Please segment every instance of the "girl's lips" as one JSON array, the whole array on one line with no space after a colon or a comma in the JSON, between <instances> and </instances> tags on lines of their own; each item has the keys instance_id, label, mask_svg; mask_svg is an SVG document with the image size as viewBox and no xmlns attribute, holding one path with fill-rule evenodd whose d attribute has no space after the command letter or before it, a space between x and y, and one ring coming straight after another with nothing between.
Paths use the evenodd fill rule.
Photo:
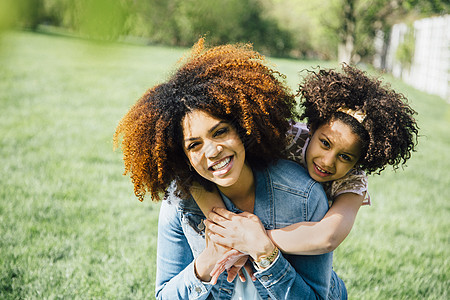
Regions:
<instances>
[{"instance_id":1,"label":"girl's lips","mask_svg":"<svg viewBox=\"0 0 450 300\"><path fill-rule=\"evenodd\" d=\"M321 177L325 177L333 175L331 173L320 168L318 165L314 164L314 169L316 174Z\"/></svg>"},{"instance_id":2,"label":"girl's lips","mask_svg":"<svg viewBox=\"0 0 450 300\"><path fill-rule=\"evenodd\" d=\"M233 165L234 157L232 156L228 156L217 162L208 168L213 174L215 176L222 176L229 172ZM220 168L215 170L214 166L215 166L225 163L222 167L221 165Z\"/></svg>"}]
</instances>

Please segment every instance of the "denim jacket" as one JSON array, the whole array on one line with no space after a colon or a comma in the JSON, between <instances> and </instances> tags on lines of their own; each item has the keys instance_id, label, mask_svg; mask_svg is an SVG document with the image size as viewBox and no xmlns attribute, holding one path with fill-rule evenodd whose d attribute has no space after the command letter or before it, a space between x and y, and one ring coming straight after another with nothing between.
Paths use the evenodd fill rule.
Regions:
<instances>
[{"instance_id":1,"label":"denim jacket","mask_svg":"<svg viewBox=\"0 0 450 300\"><path fill-rule=\"evenodd\" d=\"M193 199L181 200L169 191L169 197L161 204L158 228L157 269L156 284L156 299L231 299L234 287L234 282L228 283L226 279L226 272L222 273L216 285L210 285L199 280L194 273L194 259L205 249L204 228L202 221L205 217ZM310 178L305 169L296 163L285 160L281 160L261 171L254 171L256 190L255 195L254 214L258 216L267 230L281 228L297 222L308 221L320 221L328 209L328 205L326 196L321 185ZM307 256L281 254L269 268L259 271L254 274L257 279L254 283L256 288L262 299L326 299L329 291L332 272L332 253ZM231 211L238 213L240 212L229 199L222 195L226 207Z\"/></svg>"}]
</instances>

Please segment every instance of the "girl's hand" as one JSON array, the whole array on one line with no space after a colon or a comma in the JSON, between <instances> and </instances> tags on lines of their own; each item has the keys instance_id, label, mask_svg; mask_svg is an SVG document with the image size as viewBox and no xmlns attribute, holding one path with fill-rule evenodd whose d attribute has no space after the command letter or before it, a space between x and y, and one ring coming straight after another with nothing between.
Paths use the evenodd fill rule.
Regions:
<instances>
[{"instance_id":1,"label":"girl's hand","mask_svg":"<svg viewBox=\"0 0 450 300\"><path fill-rule=\"evenodd\" d=\"M257 216L248 212L244 212L240 214L236 214L222 208L214 208L213 211L209 215L209 220L205 220L205 224L208 229L208 235L213 242L239 251L250 255L255 261L261 256L272 252L275 247L274 245L267 235L265 229Z\"/></svg>"}]
</instances>

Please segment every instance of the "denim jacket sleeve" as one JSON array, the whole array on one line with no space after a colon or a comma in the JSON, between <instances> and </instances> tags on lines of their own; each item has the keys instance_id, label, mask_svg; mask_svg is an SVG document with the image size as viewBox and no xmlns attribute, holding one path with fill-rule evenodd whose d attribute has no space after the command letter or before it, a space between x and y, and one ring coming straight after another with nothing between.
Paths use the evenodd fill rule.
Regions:
<instances>
[{"instance_id":1,"label":"denim jacket sleeve","mask_svg":"<svg viewBox=\"0 0 450 300\"><path fill-rule=\"evenodd\" d=\"M156 284L156 291L155 295L157 299L194 299L202 300L207 298L212 285L204 284L195 276L194 269L194 258L190 247L183 231L181 224L181 217L176 205L170 205L166 201L162 201L158 225L157 265Z\"/></svg>"},{"instance_id":2,"label":"denim jacket sleeve","mask_svg":"<svg viewBox=\"0 0 450 300\"><path fill-rule=\"evenodd\" d=\"M332 253L310 256L300 256L281 254L269 268L256 272L255 276L258 280L266 289L273 299L326 299L328 294L332 267ZM324 192L320 184L314 182L310 187L307 197L306 206L307 213L306 215L307 221L320 221L328 210L328 206Z\"/></svg>"}]
</instances>

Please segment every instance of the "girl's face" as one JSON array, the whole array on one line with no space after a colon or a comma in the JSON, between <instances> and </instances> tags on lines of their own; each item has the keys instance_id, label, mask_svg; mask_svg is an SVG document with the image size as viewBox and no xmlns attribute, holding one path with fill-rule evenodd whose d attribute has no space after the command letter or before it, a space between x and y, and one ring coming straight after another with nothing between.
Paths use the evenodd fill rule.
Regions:
<instances>
[{"instance_id":1,"label":"girl's face","mask_svg":"<svg viewBox=\"0 0 450 300\"><path fill-rule=\"evenodd\" d=\"M313 179L319 182L325 182L335 180L341 178L347 174L349 170L353 168L360 157L361 153L361 143L359 138L356 134L352 132L351 127L339 120L334 120L321 126L313 133L306 151L306 161L308 172Z\"/></svg>"},{"instance_id":2,"label":"girl's face","mask_svg":"<svg viewBox=\"0 0 450 300\"><path fill-rule=\"evenodd\" d=\"M194 110L186 115L182 121L183 133L183 148L186 155L194 169L204 178L216 184L220 187L230 187L240 180L243 174L249 174L242 170L249 171L249 167L245 162L245 148L238 134L232 125L222 120L218 119L203 111L199 110Z\"/></svg>"}]
</instances>

